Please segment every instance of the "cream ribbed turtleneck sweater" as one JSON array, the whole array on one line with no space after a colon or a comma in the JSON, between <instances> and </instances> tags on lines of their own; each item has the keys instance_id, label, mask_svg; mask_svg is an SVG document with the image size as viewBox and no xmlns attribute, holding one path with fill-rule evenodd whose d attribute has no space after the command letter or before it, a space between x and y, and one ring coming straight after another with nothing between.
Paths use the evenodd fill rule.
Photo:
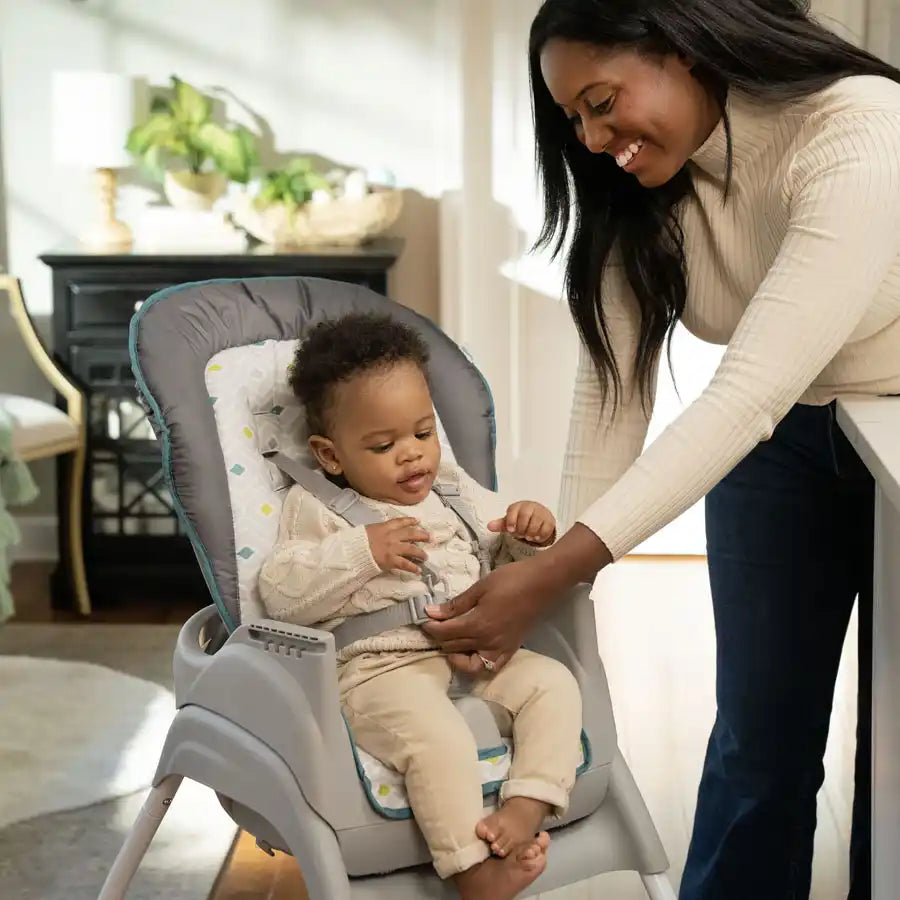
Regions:
<instances>
[{"instance_id":1,"label":"cream ribbed turtleneck sweater","mask_svg":"<svg viewBox=\"0 0 900 900\"><path fill-rule=\"evenodd\" d=\"M696 194L683 207L688 293L683 324L701 339L728 347L710 386L641 454L649 424L631 373L638 327L635 301L619 268L610 266L605 274L604 305L626 395L617 413L602 409L596 375L584 350L579 364L563 479L560 518L565 525L576 519L595 531L617 560L698 501L760 442L769 438L778 422L796 402L823 406L840 395L900 393L900 85L879 77L851 77L801 102L772 108L732 95L727 105L733 140L733 176L727 199L724 193L727 146L722 122L690 161Z\"/></svg>"}]
</instances>

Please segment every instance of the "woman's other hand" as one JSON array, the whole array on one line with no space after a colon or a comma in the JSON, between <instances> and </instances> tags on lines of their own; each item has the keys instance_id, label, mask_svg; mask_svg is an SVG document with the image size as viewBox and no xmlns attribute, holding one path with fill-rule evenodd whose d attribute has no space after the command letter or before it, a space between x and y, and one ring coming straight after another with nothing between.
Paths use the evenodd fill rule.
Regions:
<instances>
[{"instance_id":1,"label":"woman's other hand","mask_svg":"<svg viewBox=\"0 0 900 900\"><path fill-rule=\"evenodd\" d=\"M581 582L592 582L598 571L613 560L602 540L585 526L577 524L554 545L536 556L502 566L489 574L465 591L443 604L427 607L426 612L434 619L421 627L448 654L479 654L494 663L494 671L499 670L520 647L541 615L563 596L565 591ZM478 655L467 662L455 655L450 662L463 671L477 670Z\"/></svg>"}]
</instances>

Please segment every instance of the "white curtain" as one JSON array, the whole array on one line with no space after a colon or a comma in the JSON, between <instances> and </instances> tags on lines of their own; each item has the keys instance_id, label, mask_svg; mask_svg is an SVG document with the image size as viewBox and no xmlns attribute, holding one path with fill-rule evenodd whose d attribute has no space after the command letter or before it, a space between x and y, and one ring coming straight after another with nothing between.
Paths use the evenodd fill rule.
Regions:
<instances>
[{"instance_id":1,"label":"white curtain","mask_svg":"<svg viewBox=\"0 0 900 900\"><path fill-rule=\"evenodd\" d=\"M867 21L865 43L868 49L895 65L900 61L900 4L895 0L870 0L867 4Z\"/></svg>"},{"instance_id":2,"label":"white curtain","mask_svg":"<svg viewBox=\"0 0 900 900\"><path fill-rule=\"evenodd\" d=\"M879 56L894 64L900 63L900 2L896 0L812 0L812 10L823 23Z\"/></svg>"}]
</instances>

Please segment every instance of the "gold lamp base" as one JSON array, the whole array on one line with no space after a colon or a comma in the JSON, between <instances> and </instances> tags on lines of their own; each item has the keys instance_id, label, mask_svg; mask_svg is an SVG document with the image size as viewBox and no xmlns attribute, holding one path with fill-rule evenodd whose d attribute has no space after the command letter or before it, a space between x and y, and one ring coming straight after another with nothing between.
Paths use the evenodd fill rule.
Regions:
<instances>
[{"instance_id":1,"label":"gold lamp base","mask_svg":"<svg viewBox=\"0 0 900 900\"><path fill-rule=\"evenodd\" d=\"M129 251L133 244L133 235L128 225L116 218L116 195L117 187L115 170L109 168L98 168L94 174L94 179L97 201L95 220L79 237L85 247L95 251Z\"/></svg>"}]
</instances>

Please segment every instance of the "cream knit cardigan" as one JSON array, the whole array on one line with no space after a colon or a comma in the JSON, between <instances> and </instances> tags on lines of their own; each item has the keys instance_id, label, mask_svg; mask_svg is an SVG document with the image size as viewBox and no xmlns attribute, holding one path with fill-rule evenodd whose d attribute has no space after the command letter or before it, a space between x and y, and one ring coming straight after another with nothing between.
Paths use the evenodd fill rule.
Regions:
<instances>
[{"instance_id":1,"label":"cream knit cardigan","mask_svg":"<svg viewBox=\"0 0 900 900\"><path fill-rule=\"evenodd\" d=\"M372 556L365 527L350 525L297 484L290 489L283 505L276 547L261 569L258 587L267 612L273 619L332 630L349 616L381 609L426 591L420 578L410 573L380 571ZM464 591L479 579L479 562L472 549L468 531L458 517L433 491L420 505L399 506L366 499L366 503L390 517L414 516L431 538L424 546L432 567L446 577L452 596ZM439 469L439 480L458 484L461 496L472 504L478 521L480 545L490 551L494 566L533 555L537 548L504 534L487 531L487 523L505 515L509 504L497 494L485 489L456 465L444 462ZM337 655L339 664L363 653L388 653L435 649L435 644L417 626L409 626L350 644Z\"/></svg>"}]
</instances>

